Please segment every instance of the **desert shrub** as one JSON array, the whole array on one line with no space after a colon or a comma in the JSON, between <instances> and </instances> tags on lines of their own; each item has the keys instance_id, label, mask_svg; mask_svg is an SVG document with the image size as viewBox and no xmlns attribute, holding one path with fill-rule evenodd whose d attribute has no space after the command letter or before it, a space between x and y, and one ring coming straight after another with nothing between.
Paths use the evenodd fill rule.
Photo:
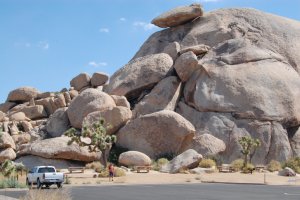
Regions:
<instances>
[{"instance_id":1,"label":"desert shrub","mask_svg":"<svg viewBox=\"0 0 300 200\"><path fill-rule=\"evenodd\" d=\"M199 162L199 167L204 168L210 168L214 166L216 166L216 162L214 160L210 159L202 159L200 163Z\"/></svg>"},{"instance_id":2,"label":"desert shrub","mask_svg":"<svg viewBox=\"0 0 300 200\"><path fill-rule=\"evenodd\" d=\"M282 169L281 164L281 163L275 160L271 160L269 164L267 166L268 171L272 172L281 170Z\"/></svg>"},{"instance_id":3,"label":"desert shrub","mask_svg":"<svg viewBox=\"0 0 300 200\"><path fill-rule=\"evenodd\" d=\"M252 173L255 168L253 164L249 163L247 163L247 166L242 168L242 172L245 173Z\"/></svg>"},{"instance_id":4,"label":"desert shrub","mask_svg":"<svg viewBox=\"0 0 300 200\"><path fill-rule=\"evenodd\" d=\"M119 177L126 176L125 171L123 169L116 167L115 168L114 175L115 177Z\"/></svg>"},{"instance_id":5,"label":"desert shrub","mask_svg":"<svg viewBox=\"0 0 300 200\"><path fill-rule=\"evenodd\" d=\"M116 165L118 164L118 160L120 155L121 154L125 152L129 151L129 149L121 147L117 147L116 145L113 145L110 151L108 159L109 162L114 164Z\"/></svg>"},{"instance_id":6,"label":"desert shrub","mask_svg":"<svg viewBox=\"0 0 300 200\"><path fill-rule=\"evenodd\" d=\"M27 186L24 184L19 183L17 179L12 177L13 178L4 179L0 181L0 189L9 188L24 188Z\"/></svg>"},{"instance_id":7,"label":"desert shrub","mask_svg":"<svg viewBox=\"0 0 300 200\"><path fill-rule=\"evenodd\" d=\"M96 169L96 172L100 173L98 175L98 177L107 177L109 176L109 172L107 168L103 168L101 169ZM120 169L122 168L114 167L114 177L119 177L124 176L126 175L124 171L125 170Z\"/></svg>"},{"instance_id":8,"label":"desert shrub","mask_svg":"<svg viewBox=\"0 0 300 200\"><path fill-rule=\"evenodd\" d=\"M244 162L243 159L239 159L235 160L231 162L231 167L235 170L233 171L238 171L242 170Z\"/></svg>"},{"instance_id":9,"label":"desert shrub","mask_svg":"<svg viewBox=\"0 0 300 200\"><path fill-rule=\"evenodd\" d=\"M290 159L283 164L283 168L288 167L294 170L296 173L300 173L300 158L298 157L296 158L294 158Z\"/></svg>"},{"instance_id":10,"label":"desert shrub","mask_svg":"<svg viewBox=\"0 0 300 200\"><path fill-rule=\"evenodd\" d=\"M165 158L160 158L156 161L152 162L152 169L156 171L159 171L163 165L167 164L168 162L169 164L169 160Z\"/></svg>"},{"instance_id":11,"label":"desert shrub","mask_svg":"<svg viewBox=\"0 0 300 200\"><path fill-rule=\"evenodd\" d=\"M93 161L93 162L86 164L85 168L88 169L92 169L97 170L95 169L103 168L103 165L98 161Z\"/></svg>"},{"instance_id":12,"label":"desert shrub","mask_svg":"<svg viewBox=\"0 0 300 200\"><path fill-rule=\"evenodd\" d=\"M69 191L65 189L60 189L58 190L29 190L25 196L20 198L20 200L70 200L72 199Z\"/></svg>"},{"instance_id":13,"label":"desert shrub","mask_svg":"<svg viewBox=\"0 0 300 200\"><path fill-rule=\"evenodd\" d=\"M219 166L223 164L224 162L221 156L219 155L208 155L210 156L206 156L205 158L214 160L217 166Z\"/></svg>"}]
</instances>

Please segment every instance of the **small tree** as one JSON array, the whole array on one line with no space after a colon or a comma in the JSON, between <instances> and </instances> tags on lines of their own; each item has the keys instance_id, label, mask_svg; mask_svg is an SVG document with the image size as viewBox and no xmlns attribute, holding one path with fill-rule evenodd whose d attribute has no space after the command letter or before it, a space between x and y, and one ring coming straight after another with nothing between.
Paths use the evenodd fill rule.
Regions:
<instances>
[{"instance_id":1,"label":"small tree","mask_svg":"<svg viewBox=\"0 0 300 200\"><path fill-rule=\"evenodd\" d=\"M239 143L242 147L241 153L243 154L244 158L243 168L244 167L246 167L248 163L248 157L251 164L251 162L252 157L255 153L256 149L261 145L261 143L259 139L255 139L249 136L244 136L246 137L242 137L239 139Z\"/></svg>"},{"instance_id":2,"label":"small tree","mask_svg":"<svg viewBox=\"0 0 300 200\"><path fill-rule=\"evenodd\" d=\"M71 139L68 143L68 145L70 145L74 142L78 144L80 146L87 146L90 152L101 152L104 166L107 167L107 156L106 152L111 149L112 145L112 144L116 142L116 136L114 135L107 135L105 124L105 120L104 119L100 119L99 121L89 126L88 125L84 125L82 129L82 133L81 134L77 132L75 128L72 128L65 132L65 135L71 138ZM89 138L89 141L88 141L83 138Z\"/></svg>"}]
</instances>

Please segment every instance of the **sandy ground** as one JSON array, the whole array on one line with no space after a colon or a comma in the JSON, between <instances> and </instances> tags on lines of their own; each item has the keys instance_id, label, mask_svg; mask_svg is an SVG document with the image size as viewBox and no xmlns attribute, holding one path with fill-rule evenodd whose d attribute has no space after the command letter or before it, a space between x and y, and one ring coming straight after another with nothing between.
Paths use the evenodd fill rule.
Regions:
<instances>
[{"instance_id":1,"label":"sandy ground","mask_svg":"<svg viewBox=\"0 0 300 200\"><path fill-rule=\"evenodd\" d=\"M278 176L276 172L274 173L267 172L263 173L256 172L252 174L244 174L239 172L231 173L221 173L217 172L208 174L207 173L201 174L172 174L162 173L155 171L151 171L148 173L143 173L129 172L123 177L115 177L113 182L109 182L108 178L93 178L94 172L88 170L83 173L78 173L66 174L70 181L71 185L104 185L127 184L166 184L199 183L203 182L206 183L233 183L256 184L281 185L300 185L300 175L293 177L286 177Z\"/></svg>"},{"instance_id":2,"label":"sandy ground","mask_svg":"<svg viewBox=\"0 0 300 200\"><path fill-rule=\"evenodd\" d=\"M270 172L255 172L252 174L244 174L239 172L231 173L221 173L217 172L213 173L191 174L170 174L157 172L152 170L148 173L126 172L126 176L122 177L114 177L114 181L109 182L108 178L98 178L96 173L92 170L87 170L83 173L67 173L67 170L62 170L68 178L71 184L65 184L65 186L96 185L106 185L129 184L176 184L201 183L233 183L256 184L279 185L295 185L300 186L300 174L295 177L285 177L277 175L277 172L272 173ZM25 172L23 176L19 176L19 180L21 183L25 183L26 177ZM93 178L95 174L97 178Z\"/></svg>"}]
</instances>

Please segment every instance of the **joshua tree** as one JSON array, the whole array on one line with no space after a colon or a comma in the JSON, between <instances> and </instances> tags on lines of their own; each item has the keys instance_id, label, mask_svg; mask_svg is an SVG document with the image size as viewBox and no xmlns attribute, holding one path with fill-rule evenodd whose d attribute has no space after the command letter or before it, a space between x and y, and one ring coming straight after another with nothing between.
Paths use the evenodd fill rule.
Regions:
<instances>
[{"instance_id":1,"label":"joshua tree","mask_svg":"<svg viewBox=\"0 0 300 200\"><path fill-rule=\"evenodd\" d=\"M99 122L94 123L90 126L86 125L83 126L81 134L77 132L75 128L72 128L65 132L65 135L71 138L71 139L68 143L68 145L70 145L74 142L78 144L80 146L87 146L90 152L99 152L99 150L102 154L103 163L106 168L107 164L107 156L106 152L111 149L112 145L112 144L116 142L116 136L114 135L107 135L105 123L105 119L100 119ZM89 141L87 141L83 138L89 138Z\"/></svg>"},{"instance_id":2,"label":"joshua tree","mask_svg":"<svg viewBox=\"0 0 300 200\"><path fill-rule=\"evenodd\" d=\"M260 140L259 139L255 139L249 136L244 136L246 137L241 137L239 140L239 142L242 147L241 153L243 154L244 158L244 162L243 167L246 167L248 163L248 156L251 163L251 160L256 150L261 144Z\"/></svg>"},{"instance_id":3,"label":"joshua tree","mask_svg":"<svg viewBox=\"0 0 300 200\"><path fill-rule=\"evenodd\" d=\"M6 160L2 163L1 168L1 169L3 176L9 178L13 175L15 175L16 169L15 164L10 160Z\"/></svg>"}]
</instances>

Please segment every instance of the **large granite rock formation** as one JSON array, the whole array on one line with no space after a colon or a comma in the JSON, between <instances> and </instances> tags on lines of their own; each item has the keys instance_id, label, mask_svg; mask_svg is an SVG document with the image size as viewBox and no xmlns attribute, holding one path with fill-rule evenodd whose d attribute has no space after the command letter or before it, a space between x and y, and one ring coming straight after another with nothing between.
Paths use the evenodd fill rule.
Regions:
<instances>
[{"instance_id":1,"label":"large granite rock formation","mask_svg":"<svg viewBox=\"0 0 300 200\"><path fill-rule=\"evenodd\" d=\"M260 139L261 145L252 158L253 164L265 164L271 160L284 161L292 157L300 156L300 101L300 22L251 9L222 9L203 14L200 5L193 5L174 9L154 19L152 23L166 28L152 35L142 46L130 62L112 75L108 84L104 85L109 78L97 73L90 79L89 75L82 73L73 79L69 91L65 89L58 93L40 93L34 88L20 88L9 93L6 103L0 105L1 116L0 121L0 128L11 135L16 145L18 157L26 153L53 159L57 158L89 161L96 159L96 155L89 155L63 143L61 137L44 140L47 128L46 121L51 124L54 118L60 119L55 112L59 108L66 107L71 126L80 130L84 118L91 123L103 116L112 126L108 134L117 134L117 145L142 152L153 158L168 154L178 154L188 149L193 149L204 156L217 154L226 163L241 157L241 147L238 141L241 136L249 136ZM2 158L14 159L16 155L13 149L10 147L0 151ZM53 136L59 136L62 131L58 127ZM40 112L30 113L34 108L39 108ZM51 118L47 119L52 114Z\"/></svg>"},{"instance_id":2,"label":"large granite rock formation","mask_svg":"<svg viewBox=\"0 0 300 200\"><path fill-rule=\"evenodd\" d=\"M253 158L255 164L264 164L273 159L283 162L293 156L300 156L298 148L300 141L299 137L292 130L300 126L300 105L299 101L300 95L300 57L298 49L300 48L300 23L296 21L251 9L220 9L206 14L186 23L181 23L177 26L154 33L142 46L133 59L136 59L165 52L175 58L180 55L176 60L174 67L180 79L184 82L181 102L177 107L176 111L191 122L196 127L196 136L189 147L205 154L220 154L224 160L229 162L240 157L241 148L238 142L240 137L249 135L260 139L262 143ZM138 109L140 102L145 102L147 95L136 104ZM145 103L144 107L151 106ZM118 76L123 76L119 72ZM210 134L212 137L204 134Z\"/></svg>"}]
</instances>

